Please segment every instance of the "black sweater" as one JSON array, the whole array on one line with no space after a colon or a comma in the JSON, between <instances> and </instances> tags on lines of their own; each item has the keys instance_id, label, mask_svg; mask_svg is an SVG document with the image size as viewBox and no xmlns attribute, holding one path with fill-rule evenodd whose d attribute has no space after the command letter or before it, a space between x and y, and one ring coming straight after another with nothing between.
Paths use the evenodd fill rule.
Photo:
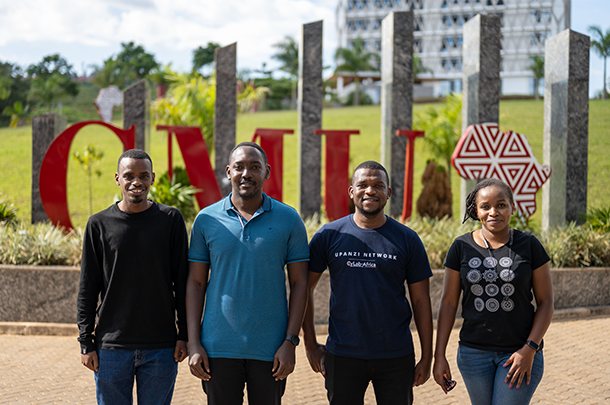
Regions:
<instances>
[{"instance_id":1,"label":"black sweater","mask_svg":"<svg viewBox=\"0 0 610 405\"><path fill-rule=\"evenodd\" d=\"M150 208L140 213L129 213L121 211L116 204L92 216L87 224L84 236L77 309L77 320L82 354L97 349L157 349L174 347L176 339L187 341L185 298L188 269L188 241L184 221L181 214L177 209L154 202ZM95 327L96 313L99 318Z\"/></svg>"}]
</instances>

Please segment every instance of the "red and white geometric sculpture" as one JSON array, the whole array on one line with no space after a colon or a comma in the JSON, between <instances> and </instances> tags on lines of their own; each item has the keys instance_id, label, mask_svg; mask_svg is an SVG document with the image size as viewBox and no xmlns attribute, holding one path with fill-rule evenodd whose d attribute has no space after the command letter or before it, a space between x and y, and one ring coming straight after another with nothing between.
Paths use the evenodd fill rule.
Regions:
<instances>
[{"instance_id":1,"label":"red and white geometric sculpture","mask_svg":"<svg viewBox=\"0 0 610 405\"><path fill-rule=\"evenodd\" d=\"M538 163L525 136L511 131L501 132L496 122L469 126L463 134L458 143L452 156L452 163L461 177L468 180L492 178L500 179L510 186L514 195L516 207L524 217L529 218L536 210L536 193L551 175L551 167Z\"/></svg>"}]
</instances>

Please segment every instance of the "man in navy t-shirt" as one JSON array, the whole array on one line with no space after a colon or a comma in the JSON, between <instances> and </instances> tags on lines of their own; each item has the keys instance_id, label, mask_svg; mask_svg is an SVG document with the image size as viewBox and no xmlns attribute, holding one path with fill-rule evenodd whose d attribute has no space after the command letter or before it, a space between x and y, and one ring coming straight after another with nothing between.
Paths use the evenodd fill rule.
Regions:
<instances>
[{"instance_id":1,"label":"man in navy t-shirt","mask_svg":"<svg viewBox=\"0 0 610 405\"><path fill-rule=\"evenodd\" d=\"M309 305L306 312L303 328L307 356L313 370L324 375L330 405L362 404L368 384L373 382L377 404L413 404L413 386L419 386L429 379L432 356L432 317L429 290L429 279L432 274L423 244L415 232L384 214L383 210L391 193L387 171L378 162L368 161L359 165L354 172L348 192L356 208L355 213L325 225L315 234L310 243ZM328 267L331 286L329 326L329 335L326 345L317 344L314 323L313 292L322 274ZM416 366L412 337L408 326L414 316L420 340L422 357ZM405 282L408 286L413 312L406 297Z\"/></svg>"}]
</instances>

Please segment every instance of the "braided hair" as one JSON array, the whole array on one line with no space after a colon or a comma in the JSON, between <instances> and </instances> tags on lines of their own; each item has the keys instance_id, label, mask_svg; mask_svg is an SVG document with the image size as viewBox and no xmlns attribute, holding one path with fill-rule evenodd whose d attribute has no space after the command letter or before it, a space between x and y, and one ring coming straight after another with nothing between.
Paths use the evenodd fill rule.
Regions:
<instances>
[{"instance_id":1,"label":"braided hair","mask_svg":"<svg viewBox=\"0 0 610 405\"><path fill-rule=\"evenodd\" d=\"M506 193L509 199L511 204L514 204L514 200L513 193L511 189L507 184L500 180L493 178L489 178L477 183L473 190L468 195L466 199L466 208L464 217L462 223L466 222L469 218L476 221L480 221L477 214L477 203L476 199L477 197L478 191L484 188L493 186L497 186L503 189Z\"/></svg>"}]
</instances>

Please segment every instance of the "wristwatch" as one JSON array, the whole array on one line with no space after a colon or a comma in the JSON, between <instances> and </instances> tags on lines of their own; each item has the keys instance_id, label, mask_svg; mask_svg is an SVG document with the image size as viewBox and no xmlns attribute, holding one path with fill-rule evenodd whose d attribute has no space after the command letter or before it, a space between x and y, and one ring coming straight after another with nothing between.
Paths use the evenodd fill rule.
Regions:
<instances>
[{"instance_id":1,"label":"wristwatch","mask_svg":"<svg viewBox=\"0 0 610 405\"><path fill-rule=\"evenodd\" d=\"M290 342L295 346L298 346L300 342L300 338L296 335L287 335L285 339L286 340Z\"/></svg>"},{"instance_id":2,"label":"wristwatch","mask_svg":"<svg viewBox=\"0 0 610 405\"><path fill-rule=\"evenodd\" d=\"M525 344L532 348L535 352L539 352L543 347L543 341L541 341L540 345L531 340L527 340Z\"/></svg>"}]
</instances>

